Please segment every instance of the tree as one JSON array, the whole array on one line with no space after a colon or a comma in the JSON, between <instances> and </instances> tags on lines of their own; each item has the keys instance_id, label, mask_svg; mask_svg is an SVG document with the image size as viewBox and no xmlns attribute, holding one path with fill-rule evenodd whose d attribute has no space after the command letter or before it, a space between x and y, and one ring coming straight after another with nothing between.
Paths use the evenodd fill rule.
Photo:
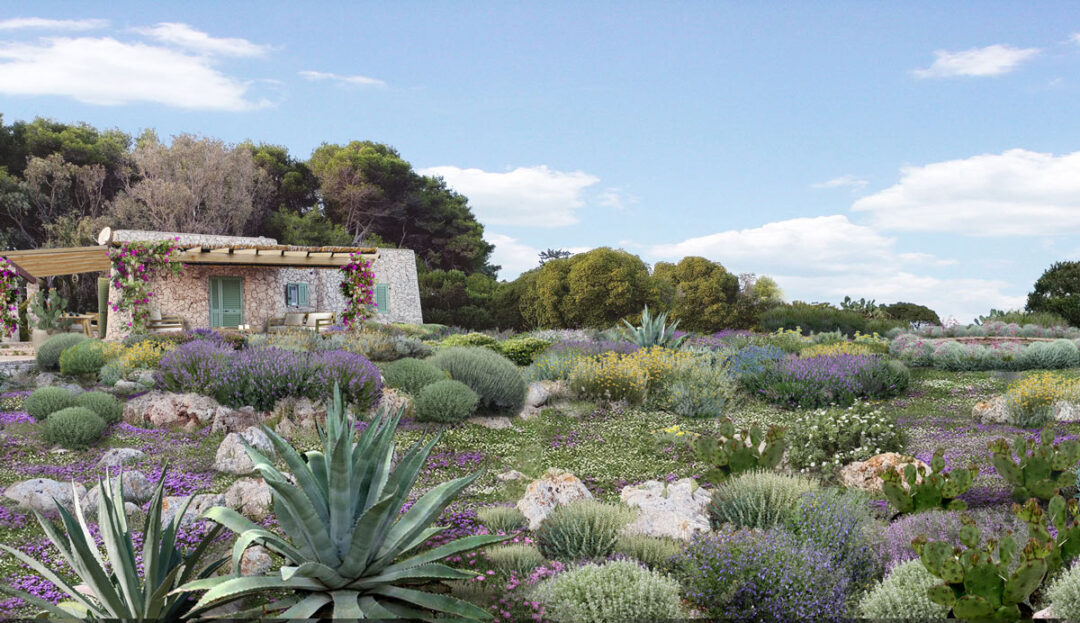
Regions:
<instances>
[{"instance_id":1,"label":"tree","mask_svg":"<svg viewBox=\"0 0 1080 623\"><path fill-rule=\"evenodd\" d=\"M343 227L332 222L317 208L301 213L286 209L280 209L271 215L266 228L267 234L275 238L282 244L309 246L350 246L354 239Z\"/></svg>"},{"instance_id":2,"label":"tree","mask_svg":"<svg viewBox=\"0 0 1080 623\"><path fill-rule=\"evenodd\" d=\"M1048 312L1057 314L1065 319L1071 326L1080 326L1080 262L1072 261L1055 263L1042 274L1034 285L1033 291L1029 293L1026 308L1028 312Z\"/></svg>"},{"instance_id":3,"label":"tree","mask_svg":"<svg viewBox=\"0 0 1080 623\"><path fill-rule=\"evenodd\" d=\"M908 302L898 302L882 307L891 318L908 322L922 322L936 325L940 325L941 321L939 315L933 310L926 306Z\"/></svg>"},{"instance_id":4,"label":"tree","mask_svg":"<svg viewBox=\"0 0 1080 623\"><path fill-rule=\"evenodd\" d=\"M572 253L570 251L562 249L555 249L549 248L539 253L539 264L542 265L548 261L554 259L565 259L571 257Z\"/></svg>"},{"instance_id":5,"label":"tree","mask_svg":"<svg viewBox=\"0 0 1080 623\"><path fill-rule=\"evenodd\" d=\"M771 278L767 276L757 276L751 273L744 273L739 275L740 289L736 300L734 319L730 327L740 329L755 329L760 323L762 314L772 308L783 304L783 294L777 283Z\"/></svg>"},{"instance_id":6,"label":"tree","mask_svg":"<svg viewBox=\"0 0 1080 623\"><path fill-rule=\"evenodd\" d=\"M230 147L220 140L184 134L175 137L169 146L163 145L151 131L139 139L134 153L137 181L127 184L113 202L109 213L126 227L177 232L234 235L247 235L260 233L264 221L269 215L270 180L268 174L256 165L250 150L244 146Z\"/></svg>"},{"instance_id":7,"label":"tree","mask_svg":"<svg viewBox=\"0 0 1080 623\"><path fill-rule=\"evenodd\" d=\"M562 328L577 328L584 327L607 328L613 326L618 320L637 316L646 304L656 304L657 291L649 274L649 267L637 256L624 251L602 247L567 258L548 261L538 270L535 287L536 296L535 321L538 326Z\"/></svg>"},{"instance_id":8,"label":"tree","mask_svg":"<svg viewBox=\"0 0 1080 623\"><path fill-rule=\"evenodd\" d=\"M735 319L735 308L739 291L739 279L719 264L702 257L693 256L683 258L678 264L658 263L653 272L654 279L669 283L667 290L673 297L667 301L672 319L680 320L680 329L701 332L713 332L732 325Z\"/></svg>"},{"instance_id":9,"label":"tree","mask_svg":"<svg viewBox=\"0 0 1080 623\"><path fill-rule=\"evenodd\" d=\"M468 275L459 270L429 270L420 273L418 277L422 307L425 321L476 330L493 328L495 324L491 311L492 300L500 285L493 278L483 273L475 273Z\"/></svg>"}]
</instances>

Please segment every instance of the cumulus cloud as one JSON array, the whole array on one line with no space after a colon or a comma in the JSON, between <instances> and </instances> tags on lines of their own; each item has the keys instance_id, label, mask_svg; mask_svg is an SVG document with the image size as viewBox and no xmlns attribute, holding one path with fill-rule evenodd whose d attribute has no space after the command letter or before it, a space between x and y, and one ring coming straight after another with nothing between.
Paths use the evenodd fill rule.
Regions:
<instances>
[{"instance_id":1,"label":"cumulus cloud","mask_svg":"<svg viewBox=\"0 0 1080 623\"><path fill-rule=\"evenodd\" d=\"M976 236L1041 235L1074 234L1080 231L1080 151L1059 156L1013 148L1007 152L901 168L901 180L892 187L859 199L852 206L853 211L870 213L875 227L896 231L951 232Z\"/></svg>"},{"instance_id":2,"label":"cumulus cloud","mask_svg":"<svg viewBox=\"0 0 1080 623\"><path fill-rule=\"evenodd\" d=\"M918 78L941 78L965 76L974 76L979 77L1000 75L1013 71L1022 63L1036 56L1041 51L1037 48L1019 48L1008 45L995 44L985 47L954 52L939 50L934 52L936 59L928 68L915 70L911 73Z\"/></svg>"},{"instance_id":3,"label":"cumulus cloud","mask_svg":"<svg viewBox=\"0 0 1080 623\"><path fill-rule=\"evenodd\" d=\"M332 81L341 84L359 86L374 86L383 87L387 85L383 80L361 75L341 75L333 73L308 70L298 72L299 75L310 81Z\"/></svg>"},{"instance_id":4,"label":"cumulus cloud","mask_svg":"<svg viewBox=\"0 0 1080 623\"><path fill-rule=\"evenodd\" d=\"M172 49L141 43L127 43L108 37L84 38L47 38L35 43L0 43L0 93L11 95L43 95L68 96L85 103L105 105L151 102L182 108L242 111L269 105L265 102L248 99L248 85L217 70L206 57L189 55Z\"/></svg>"},{"instance_id":5,"label":"cumulus cloud","mask_svg":"<svg viewBox=\"0 0 1080 623\"><path fill-rule=\"evenodd\" d=\"M480 221L486 224L543 227L561 227L579 222L576 211L585 206L584 191L600 181L597 177L580 171L562 172L541 166L521 167L501 173L472 168L465 169L454 166L438 166L420 170L421 174L442 177L450 187L467 197L474 212Z\"/></svg>"},{"instance_id":6,"label":"cumulus cloud","mask_svg":"<svg viewBox=\"0 0 1080 623\"><path fill-rule=\"evenodd\" d=\"M598 197L596 201L598 205L618 211L622 211L639 202L638 197L632 194L626 192L618 188L606 188Z\"/></svg>"},{"instance_id":7,"label":"cumulus cloud","mask_svg":"<svg viewBox=\"0 0 1080 623\"><path fill-rule=\"evenodd\" d=\"M539 265L539 255L541 249L530 246L513 237L496 233L490 233L485 236L487 241L495 245L495 249L492 255L492 263L501 266L499 273L499 279L513 280L523 272L535 268ZM573 247L565 249L575 254L588 251L591 247Z\"/></svg>"},{"instance_id":8,"label":"cumulus cloud","mask_svg":"<svg viewBox=\"0 0 1080 623\"><path fill-rule=\"evenodd\" d=\"M202 54L235 57L257 57L265 54L270 50L269 46L256 44L241 38L222 38L212 37L207 33L193 28L185 23L163 22L152 27L136 28L135 31L163 43L173 45Z\"/></svg>"},{"instance_id":9,"label":"cumulus cloud","mask_svg":"<svg viewBox=\"0 0 1080 623\"><path fill-rule=\"evenodd\" d=\"M66 19L62 20L32 17L26 18L12 18L0 21L0 30L8 30L31 29L61 31L82 31L102 28L108 25L110 21L103 19L80 19L74 20Z\"/></svg>"},{"instance_id":10,"label":"cumulus cloud","mask_svg":"<svg viewBox=\"0 0 1080 623\"><path fill-rule=\"evenodd\" d=\"M868 181L849 174L831 179L823 182L812 184L812 187L818 189L849 188L853 191L857 191L863 189L868 183Z\"/></svg>"}]
</instances>

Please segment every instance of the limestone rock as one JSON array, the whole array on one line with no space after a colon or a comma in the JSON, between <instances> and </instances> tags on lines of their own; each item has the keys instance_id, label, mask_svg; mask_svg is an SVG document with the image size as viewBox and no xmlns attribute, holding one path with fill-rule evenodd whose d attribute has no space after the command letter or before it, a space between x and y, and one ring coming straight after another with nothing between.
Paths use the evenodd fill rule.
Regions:
<instances>
[{"instance_id":1,"label":"limestone rock","mask_svg":"<svg viewBox=\"0 0 1080 623\"><path fill-rule=\"evenodd\" d=\"M518 416L523 420L529 420L540 415L541 409L526 404L518 414Z\"/></svg>"},{"instance_id":2,"label":"limestone rock","mask_svg":"<svg viewBox=\"0 0 1080 623\"><path fill-rule=\"evenodd\" d=\"M499 430L512 428L512 424L509 418L504 416L475 416L467 419L466 422L476 425L495 430Z\"/></svg>"},{"instance_id":3,"label":"limestone rock","mask_svg":"<svg viewBox=\"0 0 1080 623\"><path fill-rule=\"evenodd\" d=\"M135 393L142 388L136 383L131 381L120 379L112 388L114 393L123 395Z\"/></svg>"},{"instance_id":4,"label":"limestone rock","mask_svg":"<svg viewBox=\"0 0 1080 623\"><path fill-rule=\"evenodd\" d=\"M519 471L511 469L500 473L496 475L497 479L504 482L521 480L528 479L527 475Z\"/></svg>"},{"instance_id":5,"label":"limestone rock","mask_svg":"<svg viewBox=\"0 0 1080 623\"><path fill-rule=\"evenodd\" d=\"M181 525L187 525L199 519L201 514L213 507L224 505L224 494L200 494L194 496L190 505L180 520ZM169 524L187 501L188 496L168 496L163 499L161 521L163 526Z\"/></svg>"},{"instance_id":6,"label":"limestone rock","mask_svg":"<svg viewBox=\"0 0 1080 623\"><path fill-rule=\"evenodd\" d=\"M372 414L384 410L389 413L396 413L400 410L404 410L405 416L411 416L413 412L413 401L408 395L396 389L384 386L380 401L371 410Z\"/></svg>"},{"instance_id":7,"label":"limestone rock","mask_svg":"<svg viewBox=\"0 0 1080 623\"><path fill-rule=\"evenodd\" d=\"M224 492L224 506L234 510L255 521L263 519L270 513L272 500L270 487L260 478L240 478Z\"/></svg>"},{"instance_id":8,"label":"limestone rock","mask_svg":"<svg viewBox=\"0 0 1080 623\"><path fill-rule=\"evenodd\" d=\"M135 382L140 385L146 387L153 387L156 383L153 372L149 370L142 370L136 375Z\"/></svg>"},{"instance_id":9,"label":"limestone rock","mask_svg":"<svg viewBox=\"0 0 1080 623\"><path fill-rule=\"evenodd\" d=\"M1080 403L1065 401L1055 401L1051 408L1052 417L1055 421L1064 422L1073 422L1080 421Z\"/></svg>"},{"instance_id":10,"label":"limestone rock","mask_svg":"<svg viewBox=\"0 0 1080 623\"><path fill-rule=\"evenodd\" d=\"M240 433L229 433L222 442L217 451L213 468L220 472L241 475L249 474L254 471L254 465L247 453L241 440L245 440L253 447L269 457L275 454L271 441L261 429L253 426Z\"/></svg>"},{"instance_id":11,"label":"limestone rock","mask_svg":"<svg viewBox=\"0 0 1080 623\"><path fill-rule=\"evenodd\" d=\"M54 385L56 381L56 375L52 373L44 372L38 375L34 381L36 387L40 388Z\"/></svg>"},{"instance_id":12,"label":"limestone rock","mask_svg":"<svg viewBox=\"0 0 1080 623\"><path fill-rule=\"evenodd\" d=\"M122 475L113 473L110 478L108 487L120 477L123 487L123 498L125 502L140 504L150 500L154 491L154 486L143 473L136 471L124 471ZM92 487L82 499L83 512L89 514L96 513L100 500L101 495L100 484Z\"/></svg>"},{"instance_id":13,"label":"limestone rock","mask_svg":"<svg viewBox=\"0 0 1080 623\"><path fill-rule=\"evenodd\" d=\"M150 425L160 427L181 428L190 432L212 423L219 412L227 412L228 408L220 405L212 398L192 393L181 394L153 391L128 401L125 405L123 419L130 424L138 426Z\"/></svg>"},{"instance_id":14,"label":"limestone rock","mask_svg":"<svg viewBox=\"0 0 1080 623\"><path fill-rule=\"evenodd\" d=\"M133 448L125 448L113 448L107 451L97 463L96 466L100 468L105 467L117 467L137 462L146 457L146 455L143 451Z\"/></svg>"},{"instance_id":15,"label":"limestone rock","mask_svg":"<svg viewBox=\"0 0 1080 623\"><path fill-rule=\"evenodd\" d=\"M1011 417L1008 411L1007 403L1003 395L987 401L980 401L975 404L972 411L972 415L981 422L987 424L1006 424L1011 423Z\"/></svg>"},{"instance_id":16,"label":"limestone rock","mask_svg":"<svg viewBox=\"0 0 1080 623\"><path fill-rule=\"evenodd\" d=\"M258 424L263 420L265 414L258 412L251 406L247 406L234 410L224 408L218 409L215 413L211 426L211 433L217 433L221 432L230 433L242 431Z\"/></svg>"},{"instance_id":17,"label":"limestone rock","mask_svg":"<svg viewBox=\"0 0 1080 623\"><path fill-rule=\"evenodd\" d=\"M273 563L270 552L267 548L259 545L253 545L245 550L241 557L239 571L241 576L249 577L265 575L271 570Z\"/></svg>"},{"instance_id":18,"label":"limestone rock","mask_svg":"<svg viewBox=\"0 0 1080 623\"><path fill-rule=\"evenodd\" d=\"M710 493L691 479L685 478L670 484L654 480L648 481L640 485L623 487L620 498L627 506L640 508L637 518L623 529L624 534L631 535L640 534L657 537L668 537L690 541L696 533L710 531L710 524L707 508L711 498Z\"/></svg>"},{"instance_id":19,"label":"limestone rock","mask_svg":"<svg viewBox=\"0 0 1080 623\"><path fill-rule=\"evenodd\" d=\"M74 499L72 483L66 483L44 478L36 478L18 482L4 489L4 496L15 501L19 506L47 514L56 513L57 502L66 509L70 511L74 511ZM75 482L74 489L81 499L86 493L86 488L82 485Z\"/></svg>"},{"instance_id":20,"label":"limestone rock","mask_svg":"<svg viewBox=\"0 0 1080 623\"><path fill-rule=\"evenodd\" d=\"M880 475L890 467L894 467L902 472L905 466L913 463L917 468L922 467L929 473L930 469L926 463L916 458L896 453L890 452L874 456L864 461L852 463L841 468L839 476L842 486L870 492L881 492L883 483ZM907 489L907 482L902 482L901 486ZM921 483L922 479L920 475L915 482Z\"/></svg>"},{"instance_id":21,"label":"limestone rock","mask_svg":"<svg viewBox=\"0 0 1080 623\"><path fill-rule=\"evenodd\" d=\"M525 404L532 407L540 407L546 403L550 394L547 388L540 382L533 382L529 384Z\"/></svg>"},{"instance_id":22,"label":"limestone rock","mask_svg":"<svg viewBox=\"0 0 1080 623\"><path fill-rule=\"evenodd\" d=\"M1056 619L1057 617L1053 613L1051 607L1049 607L1034 613L1032 616L1032 620Z\"/></svg>"},{"instance_id":23,"label":"limestone rock","mask_svg":"<svg viewBox=\"0 0 1080 623\"><path fill-rule=\"evenodd\" d=\"M279 400L275 405L272 414L279 418L279 426L291 433L297 428L306 429L315 429L317 422L320 426L325 423L327 408L322 402L314 402L305 397L298 398L290 397Z\"/></svg>"},{"instance_id":24,"label":"limestone rock","mask_svg":"<svg viewBox=\"0 0 1080 623\"><path fill-rule=\"evenodd\" d=\"M529 520L529 530L536 530L545 517L556 507L581 499L592 499L592 495L581 481L571 473L557 468L550 468L538 479L529 484L522 498L517 502L516 506L525 516Z\"/></svg>"}]
</instances>

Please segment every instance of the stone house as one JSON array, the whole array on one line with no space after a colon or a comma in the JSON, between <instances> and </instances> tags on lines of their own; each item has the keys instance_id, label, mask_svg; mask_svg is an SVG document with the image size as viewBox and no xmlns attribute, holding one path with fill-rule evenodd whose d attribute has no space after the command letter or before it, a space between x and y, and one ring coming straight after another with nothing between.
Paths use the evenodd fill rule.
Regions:
<instances>
[{"instance_id":1,"label":"stone house","mask_svg":"<svg viewBox=\"0 0 1080 623\"><path fill-rule=\"evenodd\" d=\"M262 237L243 237L105 229L97 239L102 248L133 242L179 238L183 270L180 276L164 275L150 285L154 296L151 308L153 316L179 316L187 328L210 327L247 327L254 331L265 330L271 320L314 312L332 312L339 315L346 306L340 288L342 277L339 267L347 263L351 253L361 253L371 259L375 275L376 321L422 323L422 318L414 252L407 249L332 247L308 247L280 245L274 239ZM110 311L106 339L120 339L126 335L129 313ZM109 303L119 301L119 293L115 287L109 287Z\"/></svg>"}]
</instances>

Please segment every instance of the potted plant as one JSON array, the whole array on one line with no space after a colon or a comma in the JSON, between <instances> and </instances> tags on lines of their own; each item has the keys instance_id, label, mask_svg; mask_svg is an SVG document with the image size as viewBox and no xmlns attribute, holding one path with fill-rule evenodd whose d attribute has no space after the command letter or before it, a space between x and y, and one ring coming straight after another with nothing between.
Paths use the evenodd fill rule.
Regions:
<instances>
[{"instance_id":1,"label":"potted plant","mask_svg":"<svg viewBox=\"0 0 1080 623\"><path fill-rule=\"evenodd\" d=\"M52 289L47 296L44 291L39 291L31 304L30 309L36 320L35 327L31 333L31 341L35 349L39 348L48 338L55 334L67 331L71 321L63 316L69 301L60 295L58 289Z\"/></svg>"}]
</instances>

